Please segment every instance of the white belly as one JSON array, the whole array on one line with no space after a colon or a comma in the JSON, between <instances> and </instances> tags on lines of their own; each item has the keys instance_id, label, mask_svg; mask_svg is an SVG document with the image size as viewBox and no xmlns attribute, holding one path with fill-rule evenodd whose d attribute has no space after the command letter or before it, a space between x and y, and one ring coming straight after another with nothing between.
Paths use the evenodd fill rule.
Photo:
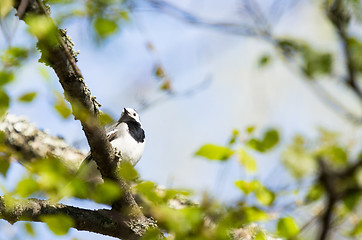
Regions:
<instances>
[{"instance_id":1,"label":"white belly","mask_svg":"<svg viewBox=\"0 0 362 240\"><path fill-rule=\"evenodd\" d=\"M130 136L128 132L128 128L125 123L120 123L123 125L120 130L121 132L120 137L111 141L112 146L116 148L117 150L121 152L121 159L124 160L131 162L132 165L135 165L140 159L144 151L145 143L146 142L140 143L139 143L133 139L131 135Z\"/></svg>"}]
</instances>

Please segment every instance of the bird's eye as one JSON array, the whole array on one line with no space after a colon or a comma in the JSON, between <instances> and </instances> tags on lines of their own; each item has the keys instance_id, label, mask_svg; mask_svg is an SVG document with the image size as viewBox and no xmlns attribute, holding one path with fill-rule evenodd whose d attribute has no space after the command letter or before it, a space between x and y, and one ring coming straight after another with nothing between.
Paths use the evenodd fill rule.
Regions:
<instances>
[{"instance_id":1,"label":"bird's eye","mask_svg":"<svg viewBox=\"0 0 362 240\"><path fill-rule=\"evenodd\" d=\"M136 116L136 113L134 113L133 116Z\"/></svg>"}]
</instances>

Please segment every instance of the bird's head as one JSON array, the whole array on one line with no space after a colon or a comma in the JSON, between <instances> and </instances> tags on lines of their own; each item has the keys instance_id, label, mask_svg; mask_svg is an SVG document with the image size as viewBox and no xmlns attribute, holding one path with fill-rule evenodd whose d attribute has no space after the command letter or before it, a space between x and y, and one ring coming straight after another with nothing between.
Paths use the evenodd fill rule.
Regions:
<instances>
[{"instance_id":1,"label":"bird's head","mask_svg":"<svg viewBox=\"0 0 362 240\"><path fill-rule=\"evenodd\" d=\"M136 122L140 124L141 124L139 115L134 109L130 108L124 108L122 112L122 114L119 120L119 122Z\"/></svg>"}]
</instances>

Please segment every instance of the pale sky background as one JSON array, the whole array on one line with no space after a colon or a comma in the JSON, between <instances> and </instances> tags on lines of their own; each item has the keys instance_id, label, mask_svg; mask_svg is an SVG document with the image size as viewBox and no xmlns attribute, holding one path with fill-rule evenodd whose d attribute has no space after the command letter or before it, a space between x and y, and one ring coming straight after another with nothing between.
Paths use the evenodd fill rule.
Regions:
<instances>
[{"instance_id":1,"label":"pale sky background","mask_svg":"<svg viewBox=\"0 0 362 240\"><path fill-rule=\"evenodd\" d=\"M131 22L124 25L120 33L99 47L91 43L86 21L71 21L64 24L75 44L75 50L79 50L78 63L87 84L102 105L102 109L118 119L123 107L139 108L141 100L148 101L160 97L159 83L153 74L154 65L160 62L171 80L175 91L180 92L198 85L206 79L211 79L207 86L191 96L170 99L141 111L141 119L146 132L147 146L143 157L137 166L142 179L150 180L165 186L192 189L199 195L206 192L230 203L240 197L241 193L233 184L234 180L258 178L267 186L272 188L287 184L291 180L280 165L280 147L266 156L250 151L258 160L259 170L256 175L245 172L235 160L224 164L204 160L193 155L205 143L226 144L233 129L243 130L250 125L256 125L260 134L269 127L276 127L281 131L282 143L288 142L297 132L311 137L316 135L318 126L339 131L346 141L362 138L361 129L351 124L324 104L304 81L280 59L272 47L261 40L228 34L192 25L153 10L145 4L140 4L131 15ZM18 74L17 81L9 87L9 91L14 97L31 90L39 91L39 95L31 105L12 102L10 113L26 116L40 128L45 129L51 134L63 136L68 143L88 151L88 147L79 123L72 119L62 120L53 109L54 99L48 85L63 92L54 74L49 68L52 78L51 84L46 83L39 73L39 68L46 68L38 63L36 55ZM320 49L338 50L331 27L326 22L320 8L311 3L316 1L300 0L294 7L287 10L276 23L271 24L274 35L302 38ZM238 14L238 1L189 1L173 2L183 8L203 17L219 21L249 21ZM343 88L342 83L323 81L326 87L356 113L362 112L353 95ZM100 235L77 232L73 230L67 235L56 239L112 239ZM25 172L21 166L13 164L6 186L15 186L18 178ZM21 21L13 42L25 42L30 45L35 43L24 31L24 26ZM8 233L16 239L20 239L13 229L22 228L21 222L13 226L1 220L0 231ZM257 61L266 52L273 57L272 64L259 70ZM51 235L43 224L37 224L38 239L45 239ZM146 47L147 42L153 43L155 50L152 54ZM270 1L259 1L266 11ZM78 205L93 207L88 203L77 201ZM0 47L4 40L0 34ZM10 238L1 236L0 240Z\"/></svg>"}]
</instances>

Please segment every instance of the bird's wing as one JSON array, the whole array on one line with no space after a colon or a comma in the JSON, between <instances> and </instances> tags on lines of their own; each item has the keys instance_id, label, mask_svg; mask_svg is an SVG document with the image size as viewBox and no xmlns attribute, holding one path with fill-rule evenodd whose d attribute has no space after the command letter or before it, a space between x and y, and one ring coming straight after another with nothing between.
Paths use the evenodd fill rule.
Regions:
<instances>
[{"instance_id":1,"label":"bird's wing","mask_svg":"<svg viewBox=\"0 0 362 240\"><path fill-rule=\"evenodd\" d=\"M117 127L118 123L115 123L113 124L106 129L107 135L107 137L110 142L114 140L115 139L117 135L117 131L118 131L116 127Z\"/></svg>"}]
</instances>

